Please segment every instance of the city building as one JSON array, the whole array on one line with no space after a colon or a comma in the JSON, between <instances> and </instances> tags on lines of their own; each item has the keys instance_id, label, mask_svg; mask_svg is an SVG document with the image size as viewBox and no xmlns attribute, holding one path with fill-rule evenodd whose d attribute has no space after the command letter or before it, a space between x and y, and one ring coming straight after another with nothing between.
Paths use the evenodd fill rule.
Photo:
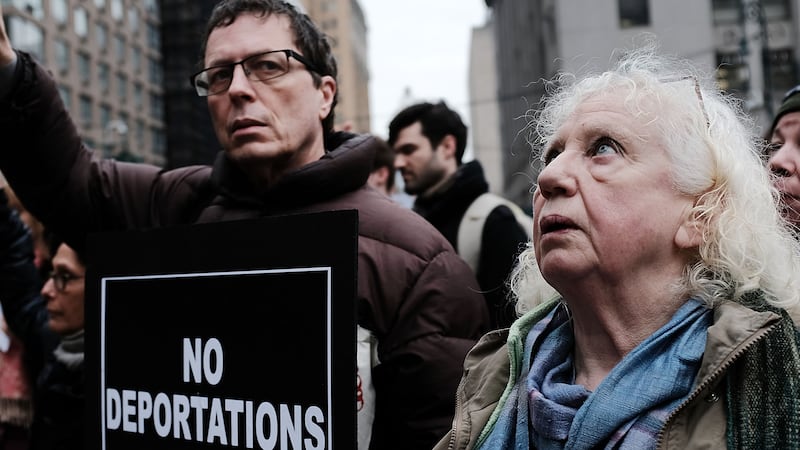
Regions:
<instances>
[{"instance_id":1,"label":"city building","mask_svg":"<svg viewBox=\"0 0 800 450\"><path fill-rule=\"evenodd\" d=\"M762 127L768 123L785 90L798 83L798 69L800 22L800 0L675 0L671 1L629 0L484 0L491 9L496 65L496 100L500 117L500 142L480 144L482 148L499 148L503 159L504 195L529 209L531 181L539 171L538 162L530 160L530 147L527 142L526 113L536 108L544 90L542 79L549 79L559 71L583 73L587 70L603 70L611 64L614 50L630 48L644 32L656 36L663 52L692 60L707 71L715 71L719 87L741 98L746 109ZM472 92L473 103L482 104L478 100L484 93ZM491 70L474 64L472 70ZM475 34L483 33L482 29L475 29Z\"/></svg>"},{"instance_id":2,"label":"city building","mask_svg":"<svg viewBox=\"0 0 800 450\"><path fill-rule=\"evenodd\" d=\"M52 72L64 102L76 122L79 132L89 147L118 159L137 160L163 165L166 151L161 43L160 12L156 0L127 1L119 0L2 0L6 28L15 47L30 53Z\"/></svg>"},{"instance_id":3,"label":"city building","mask_svg":"<svg viewBox=\"0 0 800 450\"><path fill-rule=\"evenodd\" d=\"M370 112L368 86L369 82L369 74L367 62L367 25L363 11L357 0L303 0L307 13L331 39L332 48L338 64L338 103L335 110L335 127L346 128L354 132L363 133L370 132Z\"/></svg>"},{"instance_id":4,"label":"city building","mask_svg":"<svg viewBox=\"0 0 800 450\"><path fill-rule=\"evenodd\" d=\"M492 20L490 17L485 25L473 28L471 39L468 74L468 90L470 98L470 123L476 125L470 126L471 144L473 155L483 166L485 176L493 193L503 195L503 153L501 149L500 117L499 104L496 97L497 87L497 70L491 70L497 66L494 48L494 41Z\"/></svg>"}]
</instances>

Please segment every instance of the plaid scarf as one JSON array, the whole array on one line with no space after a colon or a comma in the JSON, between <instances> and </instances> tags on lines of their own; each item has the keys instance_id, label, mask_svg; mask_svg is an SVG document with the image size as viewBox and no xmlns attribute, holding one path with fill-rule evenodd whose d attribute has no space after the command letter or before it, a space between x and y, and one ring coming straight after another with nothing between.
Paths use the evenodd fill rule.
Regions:
<instances>
[{"instance_id":1,"label":"plaid scarf","mask_svg":"<svg viewBox=\"0 0 800 450\"><path fill-rule=\"evenodd\" d=\"M668 416L690 393L705 348L706 332L712 321L712 314L700 301L689 300L679 309L668 323L644 341L620 361L593 393L574 383L572 351L574 344L571 325L563 308L557 307L532 327L525 340L522 365L523 370L492 430L481 445L482 449L536 448L540 449L595 448L641 449L655 447L657 436Z\"/></svg>"}]
</instances>

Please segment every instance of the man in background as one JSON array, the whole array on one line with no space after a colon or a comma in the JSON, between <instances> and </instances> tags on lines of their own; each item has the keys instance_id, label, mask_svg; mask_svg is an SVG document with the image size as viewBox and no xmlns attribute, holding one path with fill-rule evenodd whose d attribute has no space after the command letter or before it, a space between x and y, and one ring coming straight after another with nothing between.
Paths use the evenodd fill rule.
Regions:
<instances>
[{"instance_id":1,"label":"man in background","mask_svg":"<svg viewBox=\"0 0 800 450\"><path fill-rule=\"evenodd\" d=\"M471 261L464 252L469 243L478 249L477 260L473 267L489 307L492 329L507 327L516 317L513 304L508 301L506 282L521 247L528 241L528 232L521 227L511 207L501 203L491 204L488 212L472 215L464 220L475 201L482 197L491 201L491 197L483 196L490 190L479 161L461 164L467 141L467 129L459 115L443 102L434 104L425 102L410 106L401 111L390 123L388 140L395 152L395 166L402 173L406 192L417 197L412 208L437 228L466 260ZM463 240L463 227L469 220L484 221L478 234L470 239L479 239L478 243Z\"/></svg>"}]
</instances>

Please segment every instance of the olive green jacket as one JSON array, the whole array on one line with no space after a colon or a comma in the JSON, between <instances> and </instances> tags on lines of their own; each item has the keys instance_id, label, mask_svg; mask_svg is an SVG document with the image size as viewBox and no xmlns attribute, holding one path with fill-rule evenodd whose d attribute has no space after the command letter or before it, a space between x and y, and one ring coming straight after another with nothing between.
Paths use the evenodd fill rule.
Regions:
<instances>
[{"instance_id":1,"label":"olive green jacket","mask_svg":"<svg viewBox=\"0 0 800 450\"><path fill-rule=\"evenodd\" d=\"M798 446L797 425L800 409L797 402L800 382L800 361L796 328L787 315L764 304L762 299L757 298L758 306L753 309L729 301L715 308L713 325L708 329L707 344L695 386L686 401L671 415L659 436L659 449L794 448ZM510 329L497 330L483 336L466 357L464 373L456 395L456 412L451 430L436 446L434 450L474 448L486 438L521 371L522 352L524 340L531 327L553 309L555 302L550 302L528 313L516 321ZM780 348L780 358L768 357L774 348ZM753 406L753 397L765 399L760 406ZM728 427L732 420L739 425Z\"/></svg>"}]
</instances>

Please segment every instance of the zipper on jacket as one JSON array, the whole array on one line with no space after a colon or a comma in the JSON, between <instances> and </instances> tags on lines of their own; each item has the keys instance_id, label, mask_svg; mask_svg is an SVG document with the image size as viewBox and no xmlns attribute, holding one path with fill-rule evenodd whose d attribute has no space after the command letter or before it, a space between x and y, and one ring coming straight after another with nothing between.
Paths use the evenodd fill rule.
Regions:
<instances>
[{"instance_id":1,"label":"zipper on jacket","mask_svg":"<svg viewBox=\"0 0 800 450\"><path fill-rule=\"evenodd\" d=\"M463 399L462 401L463 391L465 387L468 374L468 370L465 370L459 383L456 393L455 415L453 421L453 429L450 434L448 448L448 450L455 450L456 439L462 427L462 423L467 419L463 417L462 409Z\"/></svg>"},{"instance_id":2,"label":"zipper on jacket","mask_svg":"<svg viewBox=\"0 0 800 450\"><path fill-rule=\"evenodd\" d=\"M695 400L708 387L714 382L740 357L754 345L761 340L778 327L779 323L774 323L766 328L757 332L753 337L751 337L749 342L736 351L721 365L708 376L667 418L664 425L658 433L656 449L661 449L664 442L665 433L669 426L671 421L675 419L681 412L685 408Z\"/></svg>"}]
</instances>

